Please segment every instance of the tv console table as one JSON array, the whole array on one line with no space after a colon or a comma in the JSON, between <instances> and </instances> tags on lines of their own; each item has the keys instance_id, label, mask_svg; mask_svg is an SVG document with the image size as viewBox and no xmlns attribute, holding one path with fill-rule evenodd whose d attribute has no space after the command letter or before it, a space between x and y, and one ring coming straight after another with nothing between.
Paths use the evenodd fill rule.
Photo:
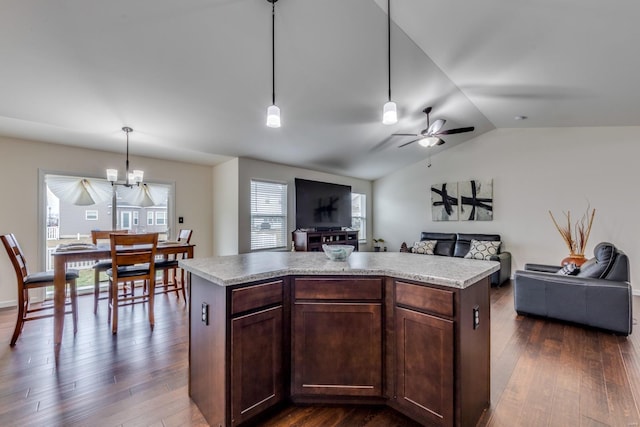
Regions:
<instances>
[{"instance_id":1,"label":"tv console table","mask_svg":"<svg viewBox=\"0 0 640 427\"><path fill-rule=\"evenodd\" d=\"M311 231L297 230L292 232L292 241L294 242L296 251L307 252L323 252L322 245L325 244L338 244L351 245L355 247L354 251L358 251L358 231Z\"/></svg>"},{"instance_id":2,"label":"tv console table","mask_svg":"<svg viewBox=\"0 0 640 427\"><path fill-rule=\"evenodd\" d=\"M287 403L385 404L426 425L449 426L475 426L490 403L490 330L489 275L500 268L498 262L427 256L415 254L355 252L344 262L329 261L323 253L297 252L261 252L234 256L181 260L179 265L189 273L189 394L211 426L253 425L271 409Z\"/></svg>"}]
</instances>

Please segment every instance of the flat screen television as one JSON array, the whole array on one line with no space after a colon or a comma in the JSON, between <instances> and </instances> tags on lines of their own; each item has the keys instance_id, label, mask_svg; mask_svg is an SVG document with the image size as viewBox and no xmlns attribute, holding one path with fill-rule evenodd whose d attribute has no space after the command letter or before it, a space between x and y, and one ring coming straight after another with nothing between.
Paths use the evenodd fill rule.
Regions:
<instances>
[{"instance_id":1,"label":"flat screen television","mask_svg":"<svg viewBox=\"0 0 640 427\"><path fill-rule=\"evenodd\" d=\"M295 183L296 205L296 229L314 229L318 231L339 230L345 227L351 227L352 216L351 207L351 186L307 180L296 178Z\"/></svg>"}]
</instances>

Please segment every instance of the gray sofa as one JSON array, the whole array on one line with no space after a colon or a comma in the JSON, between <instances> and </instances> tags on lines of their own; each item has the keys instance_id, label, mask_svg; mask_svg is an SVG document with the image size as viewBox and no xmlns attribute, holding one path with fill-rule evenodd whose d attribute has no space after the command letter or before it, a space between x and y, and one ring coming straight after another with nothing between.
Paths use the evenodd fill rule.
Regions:
<instances>
[{"instance_id":1,"label":"gray sofa","mask_svg":"<svg viewBox=\"0 0 640 427\"><path fill-rule=\"evenodd\" d=\"M626 254L609 242L598 243L594 250L594 257L581 266L577 275L568 275L560 274L561 267L536 264L526 264L524 271L516 271L514 277L514 306L517 314L528 314L562 320L611 331L624 336L632 333L632 288L630 284L629 262Z\"/></svg>"},{"instance_id":2,"label":"gray sofa","mask_svg":"<svg viewBox=\"0 0 640 427\"><path fill-rule=\"evenodd\" d=\"M501 241L500 235L496 234L479 234L457 233L421 232L420 241L424 241L433 240L437 241L434 251L434 255L463 258L470 251L471 240L486 241ZM490 260L500 262L500 270L491 275L490 280L492 286L499 286L511 278L511 253L500 250L498 254L491 256Z\"/></svg>"}]
</instances>

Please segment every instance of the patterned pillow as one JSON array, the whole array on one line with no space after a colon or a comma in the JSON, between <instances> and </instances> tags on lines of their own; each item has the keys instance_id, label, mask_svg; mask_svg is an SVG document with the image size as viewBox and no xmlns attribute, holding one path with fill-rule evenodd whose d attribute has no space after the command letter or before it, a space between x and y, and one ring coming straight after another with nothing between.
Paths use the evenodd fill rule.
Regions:
<instances>
[{"instance_id":1,"label":"patterned pillow","mask_svg":"<svg viewBox=\"0 0 640 427\"><path fill-rule=\"evenodd\" d=\"M489 260L491 256L498 254L501 243L501 241L480 241L472 239L469 252L463 257L469 259Z\"/></svg>"},{"instance_id":2,"label":"patterned pillow","mask_svg":"<svg viewBox=\"0 0 640 427\"><path fill-rule=\"evenodd\" d=\"M434 251L437 241L435 240L427 240L425 241L415 242L413 248L411 249L412 253L431 255L434 255Z\"/></svg>"},{"instance_id":3,"label":"patterned pillow","mask_svg":"<svg viewBox=\"0 0 640 427\"><path fill-rule=\"evenodd\" d=\"M564 275L570 275L574 276L578 274L580 270L580 268L574 263L569 263L565 265L557 272L557 274Z\"/></svg>"}]
</instances>

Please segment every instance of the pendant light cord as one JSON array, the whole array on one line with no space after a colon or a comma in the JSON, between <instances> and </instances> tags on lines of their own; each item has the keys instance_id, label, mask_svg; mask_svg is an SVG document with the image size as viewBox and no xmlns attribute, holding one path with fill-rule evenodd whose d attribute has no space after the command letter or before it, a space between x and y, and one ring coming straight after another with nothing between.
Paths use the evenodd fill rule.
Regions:
<instances>
[{"instance_id":1,"label":"pendant light cord","mask_svg":"<svg viewBox=\"0 0 640 427\"><path fill-rule=\"evenodd\" d=\"M390 0L387 1L388 5L388 11L387 9L388 18L388 96L390 102L391 100L391 32L390 25L391 27L390 10Z\"/></svg>"},{"instance_id":2,"label":"pendant light cord","mask_svg":"<svg viewBox=\"0 0 640 427\"><path fill-rule=\"evenodd\" d=\"M275 0L272 3L272 104L275 105Z\"/></svg>"},{"instance_id":3,"label":"pendant light cord","mask_svg":"<svg viewBox=\"0 0 640 427\"><path fill-rule=\"evenodd\" d=\"M123 129L126 133L126 179L126 183L129 184L129 134L130 130L127 128L123 128Z\"/></svg>"}]
</instances>

